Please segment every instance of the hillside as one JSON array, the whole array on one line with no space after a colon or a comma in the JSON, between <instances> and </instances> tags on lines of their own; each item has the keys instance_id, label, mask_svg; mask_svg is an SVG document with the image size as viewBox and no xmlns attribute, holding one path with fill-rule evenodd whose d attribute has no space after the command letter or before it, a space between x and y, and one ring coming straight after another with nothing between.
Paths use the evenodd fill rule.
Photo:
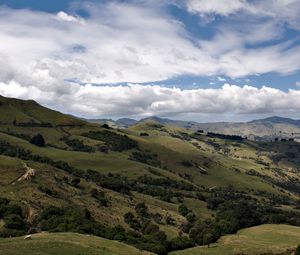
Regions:
<instances>
[{"instance_id":1,"label":"hillside","mask_svg":"<svg viewBox=\"0 0 300 255\"><path fill-rule=\"evenodd\" d=\"M67 255L81 255L79 254L92 255L98 254L105 255L146 255L151 253L142 252L128 245L126 245L116 241L107 240L99 237L70 233L41 233L33 235L31 240L25 240L19 237L0 240L0 254L11 255L22 255L26 254L37 255L50 255L54 254Z\"/></svg>"},{"instance_id":2,"label":"hillside","mask_svg":"<svg viewBox=\"0 0 300 255\"><path fill-rule=\"evenodd\" d=\"M137 123L129 128L115 129L83 121L43 107L33 101L25 101L1 97L0 113L9 111L9 115L0 114L0 193L0 237L17 236L32 232L48 231L55 232L78 232L120 241L138 248L160 254L217 241L222 235L235 233L239 229L267 223L285 223L300 226L299 202L300 188L300 144L294 141L260 142L245 140L240 137L212 134L160 123L152 119ZM35 143L37 134L43 137L45 144ZM203 237L210 235L208 241Z\"/></svg>"},{"instance_id":3,"label":"hillside","mask_svg":"<svg viewBox=\"0 0 300 255\"><path fill-rule=\"evenodd\" d=\"M217 243L208 248L207 246L199 247L171 253L171 255L192 255L197 254L206 255L222 255L245 254L249 255L266 254L291 254L298 244L300 236L300 228L286 225L262 225L260 226L254 227L241 230L236 234L222 237Z\"/></svg>"},{"instance_id":4,"label":"hillside","mask_svg":"<svg viewBox=\"0 0 300 255\"><path fill-rule=\"evenodd\" d=\"M106 119L98 120L87 120L93 123L105 124L105 123L115 128L126 128L149 122L155 122L161 125L173 126L179 128L187 129L193 131L202 130L206 132L212 132L231 135L239 135L252 140L265 140L269 141L278 138L289 138L300 139L300 120L296 120L277 116L245 122L226 122L204 123L200 123L193 121L172 120L172 119L156 117L145 118L138 121L130 119L120 119L115 121Z\"/></svg>"},{"instance_id":5,"label":"hillside","mask_svg":"<svg viewBox=\"0 0 300 255\"><path fill-rule=\"evenodd\" d=\"M65 115L61 113L44 107L32 100L26 101L22 100L2 97L0 94L0 114L1 118L0 121L0 125L10 125L14 124L20 126L25 125L22 123L27 123L28 127L33 126L61 126L82 125L83 121L71 116Z\"/></svg>"}]
</instances>

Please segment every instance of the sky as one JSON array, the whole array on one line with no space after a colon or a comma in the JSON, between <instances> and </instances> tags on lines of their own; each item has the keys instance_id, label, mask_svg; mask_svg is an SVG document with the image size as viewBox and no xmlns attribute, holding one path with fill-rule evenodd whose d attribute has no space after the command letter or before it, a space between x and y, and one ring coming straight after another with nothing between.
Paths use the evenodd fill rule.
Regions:
<instances>
[{"instance_id":1,"label":"sky","mask_svg":"<svg viewBox=\"0 0 300 255\"><path fill-rule=\"evenodd\" d=\"M45 106L67 113L86 118L111 118L116 119L120 117L140 118L156 116L203 122L212 121L244 121L276 115L300 119L300 1L295 0L100 0L0 0L0 95L24 99L33 99Z\"/></svg>"}]
</instances>

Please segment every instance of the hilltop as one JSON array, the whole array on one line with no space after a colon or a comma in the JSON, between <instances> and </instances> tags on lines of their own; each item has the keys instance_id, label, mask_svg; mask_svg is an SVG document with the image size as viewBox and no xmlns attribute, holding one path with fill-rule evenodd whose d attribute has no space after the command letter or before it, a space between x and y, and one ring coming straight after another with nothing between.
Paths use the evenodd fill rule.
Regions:
<instances>
[{"instance_id":1,"label":"hilltop","mask_svg":"<svg viewBox=\"0 0 300 255\"><path fill-rule=\"evenodd\" d=\"M187 129L193 131L202 130L208 132L212 132L231 135L239 135L252 140L262 140L268 141L273 140L276 138L282 138L286 139L289 138L300 139L300 120L297 120L276 116L263 119L259 119L247 122L223 122L201 123L193 121L189 121L175 120L153 116L139 120L128 119L110 120L106 119L96 120L89 120L87 121L103 124L107 124L112 127L117 128L127 128L149 122L155 122L162 125L173 126L179 128Z\"/></svg>"},{"instance_id":2,"label":"hilltop","mask_svg":"<svg viewBox=\"0 0 300 255\"><path fill-rule=\"evenodd\" d=\"M122 242L138 248L160 254L213 242L226 234L232 234L242 228L269 223L285 223L299 226L300 166L300 144L293 141L261 142L248 140L242 137L195 130L160 122L156 119L149 119L136 123L128 128L114 128L84 121L46 108L31 100L27 101L1 97L0 114L0 237L17 236L32 232L50 231L55 232L79 232ZM43 139L45 143L36 143L38 133Z\"/></svg>"}]
</instances>

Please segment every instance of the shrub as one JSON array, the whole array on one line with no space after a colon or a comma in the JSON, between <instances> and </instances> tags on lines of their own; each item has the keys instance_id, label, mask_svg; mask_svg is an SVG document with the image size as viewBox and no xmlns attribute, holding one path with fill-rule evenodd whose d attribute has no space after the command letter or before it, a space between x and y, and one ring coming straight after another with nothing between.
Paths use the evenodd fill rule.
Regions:
<instances>
[{"instance_id":1,"label":"shrub","mask_svg":"<svg viewBox=\"0 0 300 255\"><path fill-rule=\"evenodd\" d=\"M123 135L106 130L102 131L91 131L87 133L82 134L82 135L92 139L103 141L111 150L120 152L126 150L137 148L138 148L138 146L137 142L131 139L126 135Z\"/></svg>"},{"instance_id":2,"label":"shrub","mask_svg":"<svg viewBox=\"0 0 300 255\"><path fill-rule=\"evenodd\" d=\"M178 212L183 216L185 217L189 212L189 210L184 204L180 204L178 208Z\"/></svg>"},{"instance_id":3,"label":"shrub","mask_svg":"<svg viewBox=\"0 0 300 255\"><path fill-rule=\"evenodd\" d=\"M297 245L296 249L294 253L296 255L300 255L300 245Z\"/></svg>"},{"instance_id":4,"label":"shrub","mask_svg":"<svg viewBox=\"0 0 300 255\"><path fill-rule=\"evenodd\" d=\"M148 209L148 207L143 203L139 203L135 206L135 210L138 215L143 218L145 218L149 216Z\"/></svg>"},{"instance_id":5,"label":"shrub","mask_svg":"<svg viewBox=\"0 0 300 255\"><path fill-rule=\"evenodd\" d=\"M45 145L45 141L42 135L40 134L39 134L35 135L35 136L31 138L30 143L40 147L44 147Z\"/></svg>"}]
</instances>

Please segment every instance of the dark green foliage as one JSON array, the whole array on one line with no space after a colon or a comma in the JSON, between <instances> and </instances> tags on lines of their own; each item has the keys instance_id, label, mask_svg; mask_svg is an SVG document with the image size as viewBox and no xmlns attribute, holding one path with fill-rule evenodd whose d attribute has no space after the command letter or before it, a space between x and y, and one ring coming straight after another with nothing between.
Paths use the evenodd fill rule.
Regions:
<instances>
[{"instance_id":1,"label":"dark green foliage","mask_svg":"<svg viewBox=\"0 0 300 255\"><path fill-rule=\"evenodd\" d=\"M188 167L192 167L194 164L190 161L185 160L181 162L180 162L183 166Z\"/></svg>"},{"instance_id":2,"label":"dark green foliage","mask_svg":"<svg viewBox=\"0 0 300 255\"><path fill-rule=\"evenodd\" d=\"M180 236L171 240L169 246L170 246L170 250L181 250L189 248L194 246L194 244L192 240L189 237L185 236Z\"/></svg>"},{"instance_id":3,"label":"dark green foliage","mask_svg":"<svg viewBox=\"0 0 300 255\"><path fill-rule=\"evenodd\" d=\"M231 187L226 188L213 191L210 198L207 199L208 208L217 210L217 216L212 220L199 221L194 224L187 224L183 231L188 232L190 237L197 245L208 245L213 242L214 242L221 236L227 234L234 233L240 229L267 223L285 223L295 225L300 225L300 221L297 220L300 215L299 213L290 211L289 212L278 209L261 203L255 199L243 193L241 193L236 191Z\"/></svg>"},{"instance_id":4,"label":"dark green foliage","mask_svg":"<svg viewBox=\"0 0 300 255\"><path fill-rule=\"evenodd\" d=\"M35 136L31 138L30 143L40 147L44 147L45 145L45 141L42 135L40 134L39 134L35 135Z\"/></svg>"},{"instance_id":5,"label":"dark green foliage","mask_svg":"<svg viewBox=\"0 0 300 255\"><path fill-rule=\"evenodd\" d=\"M186 215L186 217L187 221L192 224L196 221L196 215L194 213L190 212Z\"/></svg>"},{"instance_id":6,"label":"dark green foliage","mask_svg":"<svg viewBox=\"0 0 300 255\"><path fill-rule=\"evenodd\" d=\"M140 136L149 136L149 134L144 132L140 133Z\"/></svg>"},{"instance_id":7,"label":"dark green foliage","mask_svg":"<svg viewBox=\"0 0 300 255\"><path fill-rule=\"evenodd\" d=\"M103 141L111 150L120 152L126 150L137 148L138 148L138 146L137 142L131 139L126 135L122 135L106 130L104 131L91 131L87 133L82 134L82 135L92 139Z\"/></svg>"},{"instance_id":8,"label":"dark green foliage","mask_svg":"<svg viewBox=\"0 0 300 255\"><path fill-rule=\"evenodd\" d=\"M60 139L75 151L88 152L95 152L95 149L92 147L84 144L81 140L75 139L71 139L67 137L62 137L64 138Z\"/></svg>"},{"instance_id":9,"label":"dark green foliage","mask_svg":"<svg viewBox=\"0 0 300 255\"><path fill-rule=\"evenodd\" d=\"M226 139L230 140L239 141L243 141L243 137L236 135L228 135L215 133L209 132L207 133L207 137L214 138Z\"/></svg>"},{"instance_id":10,"label":"dark green foliage","mask_svg":"<svg viewBox=\"0 0 300 255\"><path fill-rule=\"evenodd\" d=\"M173 180L167 177L163 178L151 178L153 177L146 175L144 175L138 178L138 182L148 185L158 186L167 188L171 188L188 191L193 191L197 190L197 187L190 184L184 181L180 181L180 182Z\"/></svg>"},{"instance_id":11,"label":"dark green foliage","mask_svg":"<svg viewBox=\"0 0 300 255\"><path fill-rule=\"evenodd\" d=\"M90 234L113 240L123 241L140 249L144 249L161 255L165 255L167 252L167 245L164 233L161 233L157 227L151 227L145 228L148 234L142 234L137 232L127 231L119 226L111 227L103 225L92 218L88 210L76 208L60 208L51 206L44 209L40 216L40 224L43 230L53 232L76 232ZM163 238L159 240L158 238Z\"/></svg>"},{"instance_id":12,"label":"dark green foliage","mask_svg":"<svg viewBox=\"0 0 300 255\"><path fill-rule=\"evenodd\" d=\"M26 224L23 219L22 216L15 214L7 214L4 219L5 223L5 228L9 229L20 230L24 230L24 232L27 228Z\"/></svg>"},{"instance_id":13,"label":"dark green foliage","mask_svg":"<svg viewBox=\"0 0 300 255\"><path fill-rule=\"evenodd\" d=\"M25 218L23 214L22 208L18 205L11 203L8 199L4 198L0 198L0 219L3 219L5 223L4 227L6 228L1 231L0 232L0 237L18 236L24 234L26 230L27 231L28 227L27 224L24 219Z\"/></svg>"},{"instance_id":14,"label":"dark green foliage","mask_svg":"<svg viewBox=\"0 0 300 255\"><path fill-rule=\"evenodd\" d=\"M105 193L103 191L99 191L96 189L92 189L91 192L92 197L93 197L99 202L101 206L107 207L109 203L109 201L106 197Z\"/></svg>"},{"instance_id":15,"label":"dark green foliage","mask_svg":"<svg viewBox=\"0 0 300 255\"><path fill-rule=\"evenodd\" d=\"M129 158L131 160L132 160L146 164L156 167L160 167L161 165L161 163L159 159L157 154L152 153L149 151L134 151Z\"/></svg>"},{"instance_id":16,"label":"dark green foliage","mask_svg":"<svg viewBox=\"0 0 300 255\"><path fill-rule=\"evenodd\" d=\"M178 208L178 211L181 215L185 217L190 211L189 210L184 204L180 204Z\"/></svg>"},{"instance_id":17,"label":"dark green foliage","mask_svg":"<svg viewBox=\"0 0 300 255\"><path fill-rule=\"evenodd\" d=\"M129 212L124 215L124 219L125 223L127 223L131 228L135 230L139 230L141 229L141 225L140 221L136 218L132 212Z\"/></svg>"},{"instance_id":18,"label":"dark green foliage","mask_svg":"<svg viewBox=\"0 0 300 255\"><path fill-rule=\"evenodd\" d=\"M105 123L106 124L101 125L101 127L107 129L111 129L109 125Z\"/></svg>"},{"instance_id":19,"label":"dark green foliage","mask_svg":"<svg viewBox=\"0 0 300 255\"><path fill-rule=\"evenodd\" d=\"M80 178L76 177L74 177L73 179L72 177L71 184L71 185L75 187L79 187L80 182Z\"/></svg>"},{"instance_id":20,"label":"dark green foliage","mask_svg":"<svg viewBox=\"0 0 300 255\"><path fill-rule=\"evenodd\" d=\"M294 251L294 255L300 255L300 246L299 244L296 248L295 253Z\"/></svg>"},{"instance_id":21,"label":"dark green foliage","mask_svg":"<svg viewBox=\"0 0 300 255\"><path fill-rule=\"evenodd\" d=\"M143 203L139 203L135 206L135 210L138 215L143 218L145 218L149 216L148 207Z\"/></svg>"},{"instance_id":22,"label":"dark green foliage","mask_svg":"<svg viewBox=\"0 0 300 255\"><path fill-rule=\"evenodd\" d=\"M84 232L83 229L85 228L90 229L92 228L91 219L90 213L86 210L79 209L73 208L59 208L51 206L43 210L40 216L40 219L42 230L50 231L55 232Z\"/></svg>"},{"instance_id":23,"label":"dark green foliage","mask_svg":"<svg viewBox=\"0 0 300 255\"><path fill-rule=\"evenodd\" d=\"M38 189L42 192L52 197L56 197L58 196L58 192L49 187L39 186Z\"/></svg>"},{"instance_id":24,"label":"dark green foliage","mask_svg":"<svg viewBox=\"0 0 300 255\"><path fill-rule=\"evenodd\" d=\"M109 173L108 175L104 175L97 172L98 171L90 170L90 169L83 173L82 176L83 178L94 181L95 182L100 186L104 188L110 189L124 194L130 194L131 186L129 182L126 177L123 177L118 174L113 174Z\"/></svg>"}]
</instances>

